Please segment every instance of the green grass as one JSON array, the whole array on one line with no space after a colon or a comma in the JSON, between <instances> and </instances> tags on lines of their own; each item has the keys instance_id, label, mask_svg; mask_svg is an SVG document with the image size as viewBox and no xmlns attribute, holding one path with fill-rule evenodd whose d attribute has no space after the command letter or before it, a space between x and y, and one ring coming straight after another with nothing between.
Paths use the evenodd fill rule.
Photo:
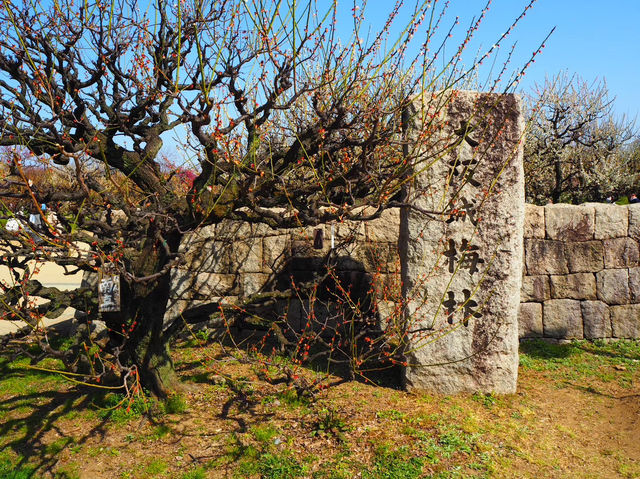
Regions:
<instances>
[{"instance_id":1,"label":"green grass","mask_svg":"<svg viewBox=\"0 0 640 479\"><path fill-rule=\"evenodd\" d=\"M251 431L256 440L257 441L266 445L268 445L280 432L273 426L269 424L265 424L267 425L254 426Z\"/></svg>"},{"instance_id":2,"label":"green grass","mask_svg":"<svg viewBox=\"0 0 640 479\"><path fill-rule=\"evenodd\" d=\"M258 471L263 479L289 479L301 477L305 474L306 470L304 466L294 459L293 455L289 452L285 451L280 453L272 453L268 452L260 455L256 464Z\"/></svg>"},{"instance_id":3,"label":"green grass","mask_svg":"<svg viewBox=\"0 0 640 479\"><path fill-rule=\"evenodd\" d=\"M112 422L118 424L123 424L135 419L139 418L158 406L155 400L142 395L131 398L127 398L122 394L112 393L105 396L103 400L98 402L97 416L102 419L107 419Z\"/></svg>"},{"instance_id":4,"label":"green grass","mask_svg":"<svg viewBox=\"0 0 640 479\"><path fill-rule=\"evenodd\" d=\"M364 472L362 477L366 479L411 479L421 477L424 465L424 459L417 457L406 447L402 447L394 449L389 446L382 446L376 451L372 467L368 470Z\"/></svg>"},{"instance_id":5,"label":"green grass","mask_svg":"<svg viewBox=\"0 0 640 479\"><path fill-rule=\"evenodd\" d=\"M206 479L206 469L202 467L198 467L196 468L191 470L184 473L180 476L180 479Z\"/></svg>"},{"instance_id":6,"label":"green grass","mask_svg":"<svg viewBox=\"0 0 640 479\"><path fill-rule=\"evenodd\" d=\"M520 348L520 364L522 368L534 370L551 372L553 378L574 383L590 379L597 379L604 382L616 381L623 387L630 387L633 375L640 367L640 347L637 341L628 341L622 340L614 342L594 341L575 341L569 344L553 344L540 340L524 342Z\"/></svg>"},{"instance_id":7,"label":"green grass","mask_svg":"<svg viewBox=\"0 0 640 479\"><path fill-rule=\"evenodd\" d=\"M184 413L187 409L187 404L183 396L178 394L175 394L166 399L163 404L164 412L167 414L179 414Z\"/></svg>"},{"instance_id":8,"label":"green grass","mask_svg":"<svg viewBox=\"0 0 640 479\"><path fill-rule=\"evenodd\" d=\"M68 437L64 437L66 438L61 438L51 443L46 446L46 453L52 456L58 455L61 452L68 446L73 443L72 439Z\"/></svg>"},{"instance_id":9,"label":"green grass","mask_svg":"<svg viewBox=\"0 0 640 479\"><path fill-rule=\"evenodd\" d=\"M168 425L164 424L160 424L154 427L153 432L148 436L148 439L153 440L158 440L163 438L169 435L172 431L172 430Z\"/></svg>"},{"instance_id":10,"label":"green grass","mask_svg":"<svg viewBox=\"0 0 640 479\"><path fill-rule=\"evenodd\" d=\"M68 388L68 383L58 375L28 369L26 359L12 361L0 357L0 389L5 400L0 412L0 425L14 423L5 429L0 444L0 479L38 479L45 471L42 461L57 456L66 457L51 473L54 479L75 479L83 463L101 458L130 465L137 442L149 447L151 441L162 441L162 450L168 450L180 436L173 425L184 419L194 424L187 433L225 441L206 453L208 462L186 463L177 471L173 463L175 455L186 456L184 450L165 457L159 449L135 459L135 465L120 468L112 477L203 479L214 470L225 470L229 477L344 479L360 474L366 479L487 477L518 458L539 457L519 444L518 440L538 430L535 417L539 412L526 396L515 398L476 393L470 396L412 396L382 388L373 391L363 384L347 384L335 396L329 395L314 399L298 396L294 391L265 387L245 369L235 370L222 383L197 386L203 394L191 396L188 411L185 397L176 395L163 402L141 396L130 402L121 394L89 395ZM561 345L534 341L521 344L521 369L545 374L529 373L529 379L589 393L589 389L619 391L618 386L636 386L640 364L640 343L631 341L611 343L579 341ZM119 435L124 441L114 447L101 446L69 437L57 438L43 433L57 427L56 420L74 418L93 426L100 419L107 420L108 433ZM231 404L229 419L236 413L246 428L236 428L233 420L226 426L206 426L207 414L199 415L198 408L212 401L227 401ZM362 394L373 401L363 423L356 422L342 407ZM621 453L615 464L621 477L637 477L639 465ZM38 450L25 460L22 445L41 430L45 439ZM576 430L559 426L551 429L564 435L570 448L575 441ZM317 452L318 441L328 445L326 454ZM313 444L314 450L302 448L298 442ZM399 401L414 401L416 411ZM182 413L186 416L177 418L164 415ZM236 396L242 398L243 403L234 403ZM236 412L236 404L246 408Z\"/></svg>"},{"instance_id":11,"label":"green grass","mask_svg":"<svg viewBox=\"0 0 640 479\"><path fill-rule=\"evenodd\" d=\"M4 357L0 357L0 373L2 389L3 393L19 396L24 396L36 393L45 389L49 389L54 385L61 385L69 382L60 374L55 374L30 368L30 358L22 358L11 361ZM35 366L50 369L62 369L62 363L58 360L48 359Z\"/></svg>"},{"instance_id":12,"label":"green grass","mask_svg":"<svg viewBox=\"0 0 640 479\"><path fill-rule=\"evenodd\" d=\"M38 479L41 477L36 474L36 468L28 465L22 465L23 458L19 457L11 457L8 453L3 451L4 452L0 452L0 478L5 479Z\"/></svg>"},{"instance_id":13,"label":"green grass","mask_svg":"<svg viewBox=\"0 0 640 479\"><path fill-rule=\"evenodd\" d=\"M153 459L148 463L144 469L144 472L148 475L152 477L162 474L167 471L168 465L166 461L162 459Z\"/></svg>"}]
</instances>

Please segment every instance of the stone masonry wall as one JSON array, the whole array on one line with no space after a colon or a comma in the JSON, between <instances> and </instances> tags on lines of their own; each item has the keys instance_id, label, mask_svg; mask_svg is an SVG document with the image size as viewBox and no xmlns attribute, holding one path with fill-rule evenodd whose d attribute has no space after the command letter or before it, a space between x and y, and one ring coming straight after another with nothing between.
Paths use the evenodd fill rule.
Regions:
<instances>
[{"instance_id":1,"label":"stone masonry wall","mask_svg":"<svg viewBox=\"0 0 640 479\"><path fill-rule=\"evenodd\" d=\"M639 252L640 230L640 205L623 206L607 204L588 203L580 206L560 204L541 207L526 205L524 236L525 260L519 315L519 334L521 339L541 337L560 340L610 338L640 338L640 271Z\"/></svg>"},{"instance_id":2,"label":"stone masonry wall","mask_svg":"<svg viewBox=\"0 0 640 479\"><path fill-rule=\"evenodd\" d=\"M557 340L611 338L640 338L640 205L623 206L603 204L567 205L559 204L542 207L526 205L524 232L524 262L519 314L519 335L521 339L544 337ZM326 254L331 244L331 225L283 232L262 226L225 224L207 228L187 238L181 246L187 254L187 263L173 272L173 289L167 318L174 317L190 306L218 300L231 301L269 288L310 266L322 255ZM382 320L399 311L393 300L399 297L399 264L397 250L399 215L397 210L388 210L380 219L356 226L344 224L333 225L336 245L347 239L352 240L342 247L340 268L351 275L355 285L365 275L369 275L375 287L377 308ZM300 301L285 305L292 321L304 317L304 306ZM322 249L314 249L313 244L316 228L323 231Z\"/></svg>"},{"instance_id":3,"label":"stone masonry wall","mask_svg":"<svg viewBox=\"0 0 640 479\"><path fill-rule=\"evenodd\" d=\"M185 238L181 246L186 256L186 263L172 271L172 290L165 320L176 318L184 311L204 303L223 302L227 304L240 303L243 299L255 294L290 287L292 280L304 282L306 273L317 268L331 247L333 233L338 274L356 288L375 288L376 306L380 317L388 317L394 305L393 299L399 297L399 261L397 253L397 243L399 227L399 213L397 209L384 211L381 217L366 223L353 224L345 223L287 230L272 229L267 226L233 222L207 227ZM279 314L285 313L291 323L303 320L309 310L301 300L281 300L277 307Z\"/></svg>"}]
</instances>

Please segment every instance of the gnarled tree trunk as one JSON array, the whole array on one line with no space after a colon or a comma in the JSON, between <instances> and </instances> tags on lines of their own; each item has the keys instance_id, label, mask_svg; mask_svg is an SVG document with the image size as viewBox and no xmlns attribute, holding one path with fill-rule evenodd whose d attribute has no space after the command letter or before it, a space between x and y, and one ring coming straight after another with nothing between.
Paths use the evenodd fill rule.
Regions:
<instances>
[{"instance_id":1,"label":"gnarled tree trunk","mask_svg":"<svg viewBox=\"0 0 640 479\"><path fill-rule=\"evenodd\" d=\"M166 270L159 276L149 281L123 281L121 299L121 311L117 313L108 313L102 316L113 331L112 338L119 351L121 363L136 366L142 386L158 397L164 398L179 387L179 383L170 354L169 341L163 334L164 318L170 291L170 270ZM177 233L170 235L164 235L167 244L163 246L154 238L153 231L149 231L149 235L133 265L135 277L140 278L162 272L170 259L164 246L170 251L177 251L181 236Z\"/></svg>"}]
</instances>

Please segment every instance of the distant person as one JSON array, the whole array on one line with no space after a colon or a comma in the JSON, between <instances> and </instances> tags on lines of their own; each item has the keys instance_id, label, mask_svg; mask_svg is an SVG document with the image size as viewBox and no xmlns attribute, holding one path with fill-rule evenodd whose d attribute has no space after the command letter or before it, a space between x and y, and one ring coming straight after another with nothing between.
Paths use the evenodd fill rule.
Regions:
<instances>
[{"instance_id":1,"label":"distant person","mask_svg":"<svg viewBox=\"0 0 640 479\"><path fill-rule=\"evenodd\" d=\"M629 199L629 203L631 204L640 203L640 199L635 195L637 194L631 194L631 195Z\"/></svg>"},{"instance_id":2,"label":"distant person","mask_svg":"<svg viewBox=\"0 0 640 479\"><path fill-rule=\"evenodd\" d=\"M613 198L612 196L608 196L606 199L606 203L612 204L613 202Z\"/></svg>"}]
</instances>

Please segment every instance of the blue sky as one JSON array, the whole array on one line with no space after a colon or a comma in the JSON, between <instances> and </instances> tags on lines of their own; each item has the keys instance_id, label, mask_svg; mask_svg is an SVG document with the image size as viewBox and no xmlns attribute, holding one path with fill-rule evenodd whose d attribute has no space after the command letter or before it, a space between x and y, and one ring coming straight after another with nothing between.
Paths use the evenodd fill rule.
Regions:
<instances>
[{"instance_id":1,"label":"blue sky","mask_svg":"<svg viewBox=\"0 0 640 479\"><path fill-rule=\"evenodd\" d=\"M588 81L605 78L611 95L616 97L615 105L616 111L636 117L640 112L640 0L539 0L527 16L516 36L528 40L556 25L556 30L548 42L538 61L533 65L528 75L527 84L533 80L544 81L545 74L552 74L565 69L571 73L577 73ZM495 2L496 17L503 15L501 5L520 2L512 0L500 0Z\"/></svg>"},{"instance_id":2,"label":"blue sky","mask_svg":"<svg viewBox=\"0 0 640 479\"><path fill-rule=\"evenodd\" d=\"M537 0L504 44L496 65L497 70L513 42L517 43L511 66L512 70L519 70L555 26L555 31L546 43L544 49L529 68L519 87L520 91L531 92L536 83L542 85L546 76L552 76L563 71L581 76L587 82L606 79L611 99L615 97L614 108L617 115L626 115L631 119L637 118L636 126L640 127L640 0ZM489 12L467 50L471 58L479 51L484 51L490 47L521 13L530 0L492 0ZM487 0L450 0L450 5L441 32L446 32L455 17L460 16L460 23L448 47L448 53L455 52L458 36L463 35L472 19L480 13ZM395 0L355 0L359 6L367 2L365 10L366 21L374 32L380 28ZM352 9L354 0L338 0L339 18L339 31L349 38L353 28ZM319 11L330 7L334 0L316 0ZM396 21L398 27L406 24L408 15ZM438 11L447 0L435 0ZM408 10L416 0L405 0Z\"/></svg>"},{"instance_id":3,"label":"blue sky","mask_svg":"<svg viewBox=\"0 0 640 479\"><path fill-rule=\"evenodd\" d=\"M528 71L521 85L527 92L535 82L543 83L546 75L552 75L566 69L571 74L575 73L590 82L596 79L606 79L610 94L616 97L615 109L618 113L640 118L640 0L538 0L512 34L511 41L518 41L513 65L523 65L554 25L557 29L546 43L546 47ZM528 2L524 0L493 0L489 13L477 35L476 44L490 45L521 11ZM487 0L451 0L451 15L461 17L461 26L468 25L470 19L480 11ZM373 13L386 0L369 0L369 12Z\"/></svg>"}]
</instances>

